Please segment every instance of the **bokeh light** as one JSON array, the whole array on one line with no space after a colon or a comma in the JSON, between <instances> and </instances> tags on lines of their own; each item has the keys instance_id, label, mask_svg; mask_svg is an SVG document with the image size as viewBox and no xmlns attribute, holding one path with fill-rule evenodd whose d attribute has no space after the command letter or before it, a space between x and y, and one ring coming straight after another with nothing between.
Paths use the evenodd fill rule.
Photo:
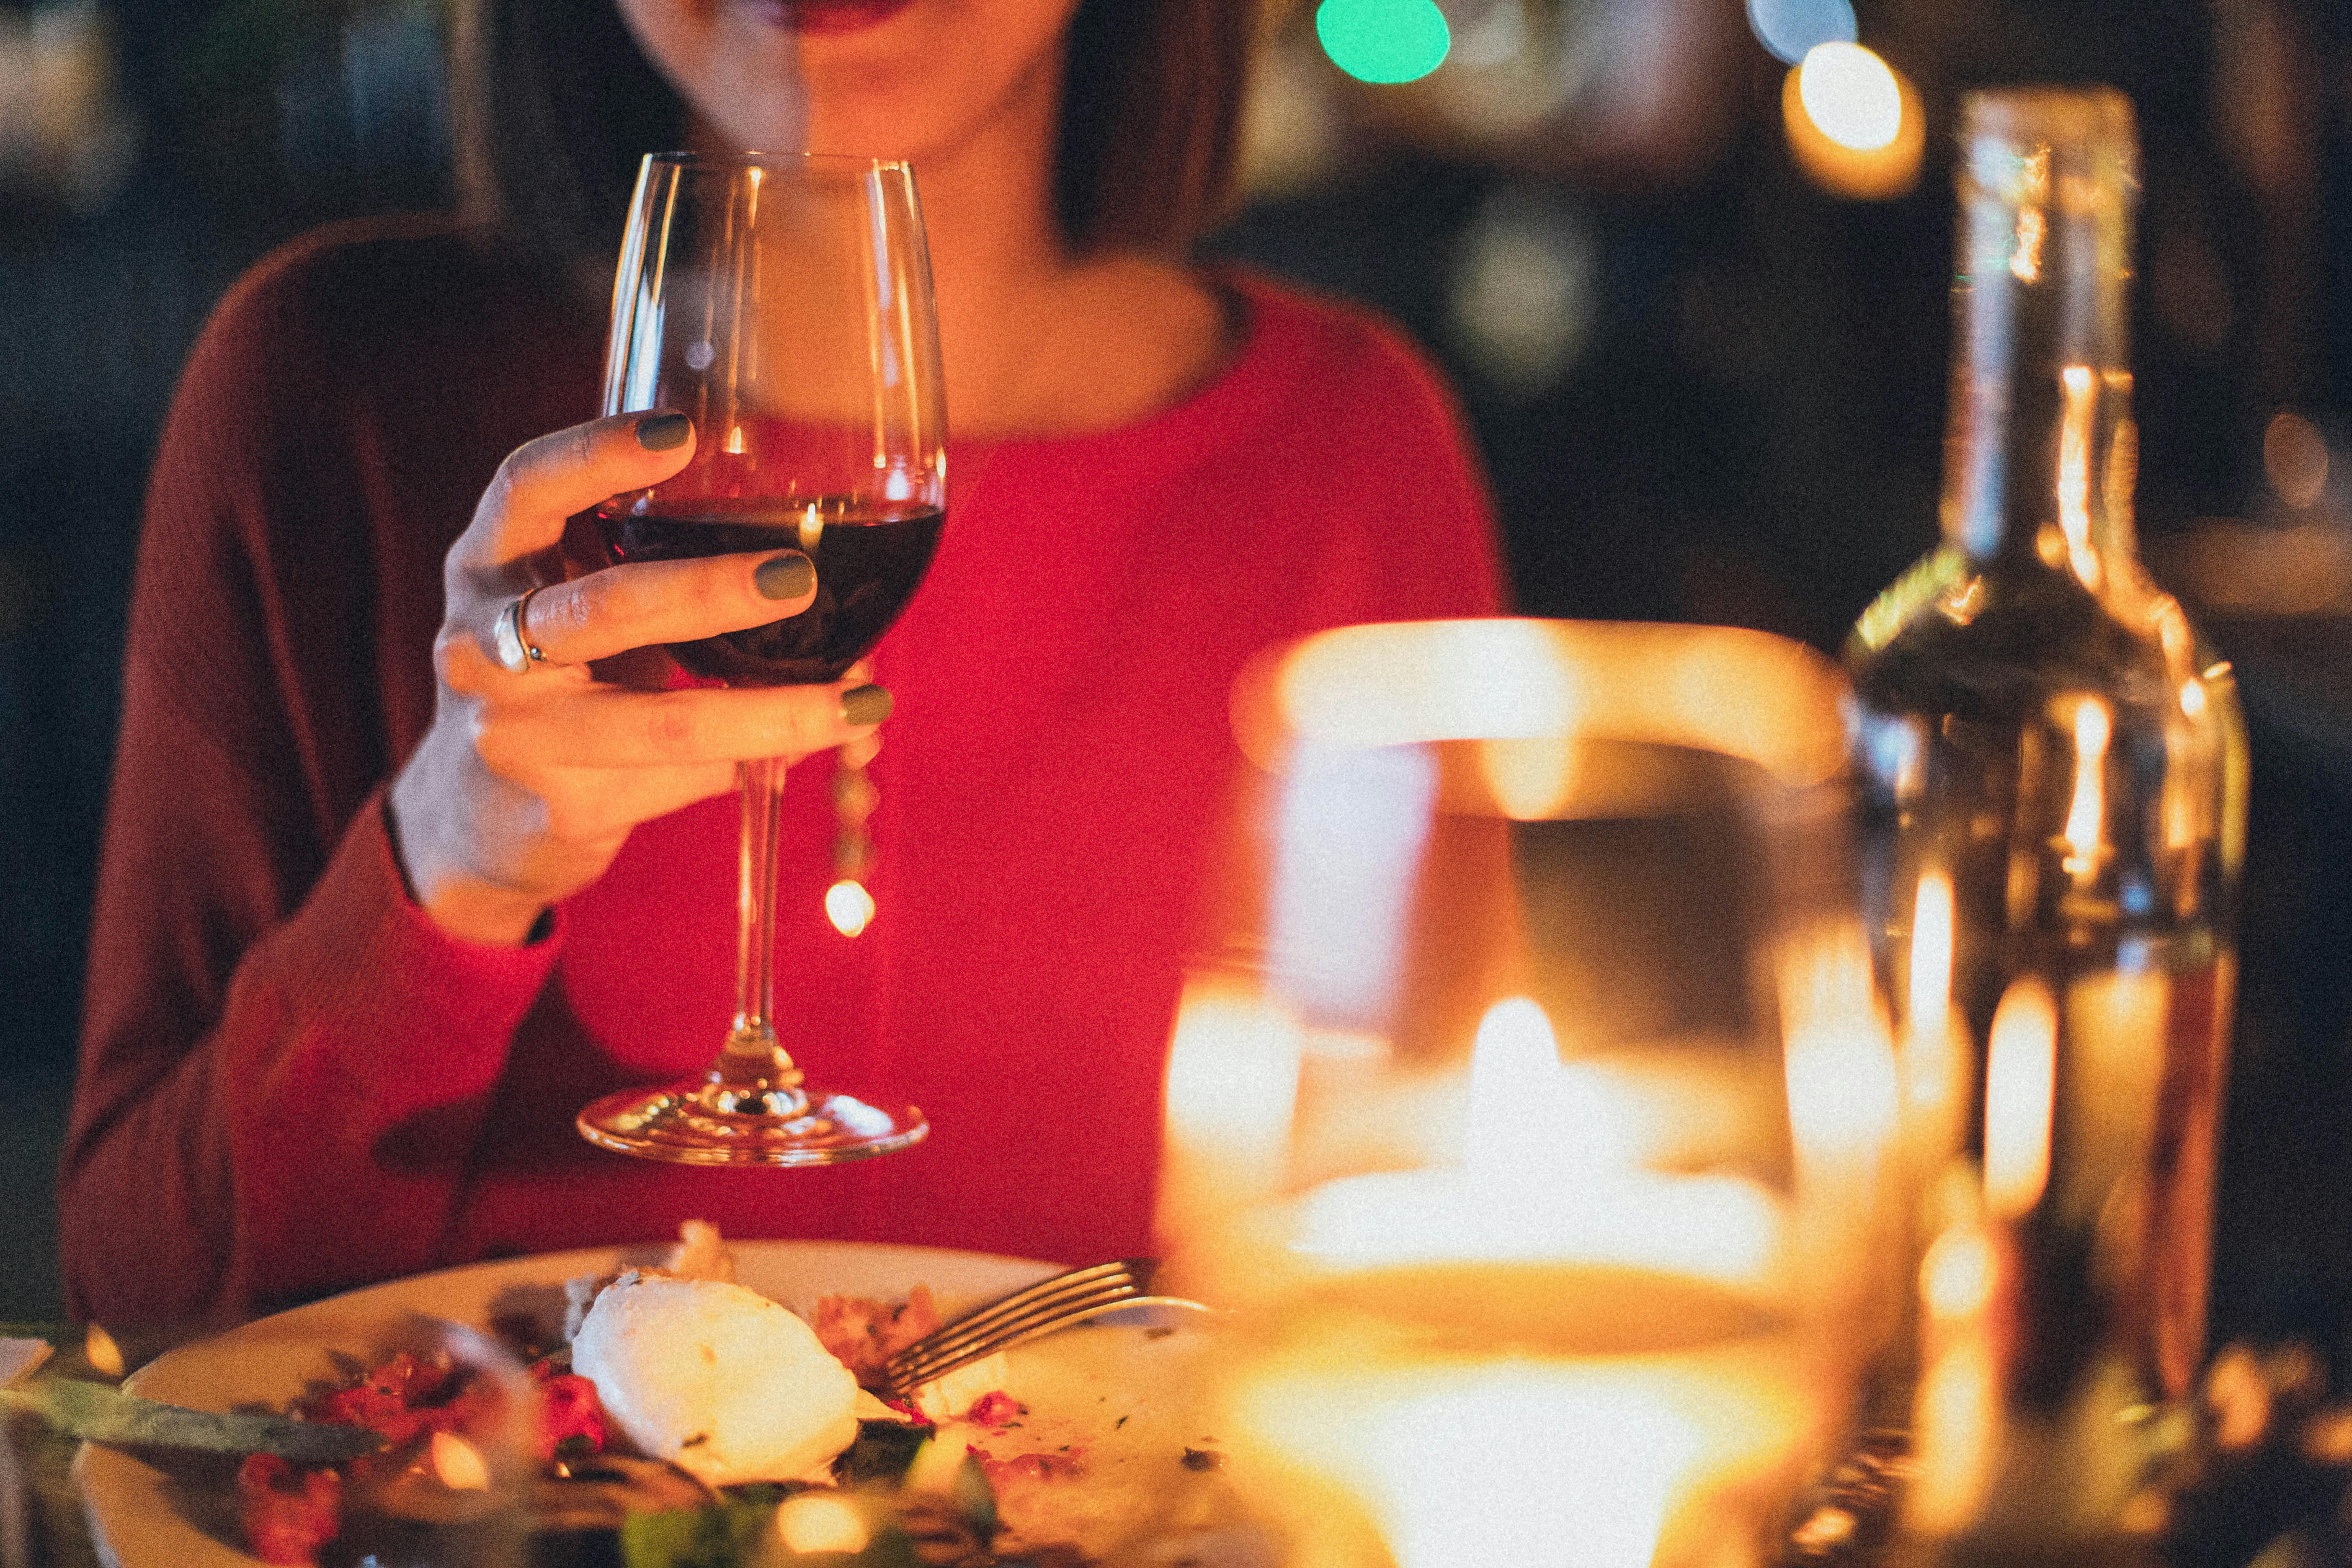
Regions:
<instances>
[{"instance_id":1,"label":"bokeh light","mask_svg":"<svg viewBox=\"0 0 2352 1568\"><path fill-rule=\"evenodd\" d=\"M1834 194L1850 199L1876 200L1900 195L1916 185L1923 162L1926 136L1924 105L1915 87L1882 58L1859 45L1833 42L1818 46L1783 79L1783 117L1792 157L1811 180Z\"/></svg>"},{"instance_id":2,"label":"bokeh light","mask_svg":"<svg viewBox=\"0 0 2352 1568\"><path fill-rule=\"evenodd\" d=\"M1875 152L1893 143L1901 126L1902 95L1892 68L1872 51L1854 43L1831 42L1816 46L1806 54L1799 69L1799 95L1809 118L1832 142L1856 152Z\"/></svg>"},{"instance_id":3,"label":"bokeh light","mask_svg":"<svg viewBox=\"0 0 2352 1568\"><path fill-rule=\"evenodd\" d=\"M1507 185L1488 198L1463 237L1451 280L1449 312L1453 336L1480 381L1514 398L1533 398L1557 384L1586 347L1600 304L1597 248L1572 207L1533 191Z\"/></svg>"},{"instance_id":4,"label":"bokeh light","mask_svg":"<svg viewBox=\"0 0 2352 1568\"><path fill-rule=\"evenodd\" d=\"M855 1505L846 1499L823 1492L805 1492L787 1500L780 1507L774 1520L775 1532L787 1550L796 1555L862 1552L871 1542L871 1531Z\"/></svg>"},{"instance_id":5,"label":"bokeh light","mask_svg":"<svg viewBox=\"0 0 2352 1568\"><path fill-rule=\"evenodd\" d=\"M1798 65L1815 47L1831 42L1853 43L1858 37L1856 20L1850 0L1747 0L1747 14L1750 27L1759 43L1784 64Z\"/></svg>"},{"instance_id":6,"label":"bokeh light","mask_svg":"<svg viewBox=\"0 0 2352 1568\"><path fill-rule=\"evenodd\" d=\"M2288 507L2304 510L2317 503L2325 492L2330 464L2329 453L2323 436L2309 419L2290 411L2283 411L2273 417L2265 430L2263 445L2264 472L2273 489Z\"/></svg>"},{"instance_id":7,"label":"bokeh light","mask_svg":"<svg viewBox=\"0 0 2352 1568\"><path fill-rule=\"evenodd\" d=\"M861 883L854 879L844 879L831 885L824 897L824 905L829 920L844 936L854 937L861 933L874 917L877 906L869 892Z\"/></svg>"},{"instance_id":8,"label":"bokeh light","mask_svg":"<svg viewBox=\"0 0 2352 1568\"><path fill-rule=\"evenodd\" d=\"M85 1330L84 1355L89 1365L103 1377L121 1378L125 1374L126 1363L124 1355L114 1337L100 1324L92 1321Z\"/></svg>"},{"instance_id":9,"label":"bokeh light","mask_svg":"<svg viewBox=\"0 0 2352 1568\"><path fill-rule=\"evenodd\" d=\"M1316 14L1316 33L1327 55L1340 70L1362 82L1385 85L1410 82L1427 75L1444 62L1453 40L1445 18L1433 0L1323 0Z\"/></svg>"}]
</instances>

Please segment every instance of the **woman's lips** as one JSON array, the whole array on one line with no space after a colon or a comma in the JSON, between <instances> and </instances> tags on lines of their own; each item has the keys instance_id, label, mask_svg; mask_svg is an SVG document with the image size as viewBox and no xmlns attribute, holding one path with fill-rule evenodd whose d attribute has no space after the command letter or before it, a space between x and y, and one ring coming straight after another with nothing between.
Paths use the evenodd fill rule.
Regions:
<instances>
[{"instance_id":1,"label":"woman's lips","mask_svg":"<svg viewBox=\"0 0 2352 1568\"><path fill-rule=\"evenodd\" d=\"M769 24L787 27L805 35L831 35L853 32L878 25L903 10L913 0L758 0L755 9Z\"/></svg>"}]
</instances>

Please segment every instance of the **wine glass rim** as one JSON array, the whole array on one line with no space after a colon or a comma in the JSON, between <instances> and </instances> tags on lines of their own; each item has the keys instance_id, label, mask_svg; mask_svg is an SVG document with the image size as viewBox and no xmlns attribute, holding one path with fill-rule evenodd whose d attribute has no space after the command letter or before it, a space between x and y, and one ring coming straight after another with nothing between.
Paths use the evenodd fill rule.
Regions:
<instances>
[{"instance_id":1,"label":"wine glass rim","mask_svg":"<svg viewBox=\"0 0 2352 1568\"><path fill-rule=\"evenodd\" d=\"M688 168L802 167L845 172L895 172L911 168L907 160L855 154L803 153L774 153L754 150L725 153L709 153L689 150L650 152L644 155L647 163Z\"/></svg>"}]
</instances>

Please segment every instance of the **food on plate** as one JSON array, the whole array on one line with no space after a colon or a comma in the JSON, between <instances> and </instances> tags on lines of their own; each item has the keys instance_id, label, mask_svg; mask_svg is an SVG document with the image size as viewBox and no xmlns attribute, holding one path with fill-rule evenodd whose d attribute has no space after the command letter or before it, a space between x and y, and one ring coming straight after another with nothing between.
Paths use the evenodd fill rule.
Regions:
<instances>
[{"instance_id":1,"label":"food on plate","mask_svg":"<svg viewBox=\"0 0 2352 1568\"><path fill-rule=\"evenodd\" d=\"M906 1300L897 1306L863 1297L826 1296L819 1300L812 1327L825 1348L870 1387L876 1385L883 1367L891 1357L936 1330L941 1322L929 1286L919 1284L911 1289Z\"/></svg>"},{"instance_id":2,"label":"food on plate","mask_svg":"<svg viewBox=\"0 0 2352 1568\"><path fill-rule=\"evenodd\" d=\"M380 1447L332 1467L277 1443L247 1459L237 1493L250 1550L274 1564L353 1560L417 1527L469 1529L523 1500L538 1562L625 1562L638 1568L746 1568L769 1537L796 1542L813 1518L867 1521L877 1563L908 1548L921 1562L1084 1563L1223 1519L1204 1484L1208 1438L1127 1380L1139 1354L1167 1368L1160 1329L1125 1340L1107 1361L1072 1340L1068 1352L1009 1367L1002 1353L958 1371L888 1408L857 1384L941 1320L929 1289L918 1285L901 1300L822 1297L803 1317L732 1280L733 1257L713 1226L688 1226L666 1268L637 1268L568 1286L578 1330L568 1347L554 1344L551 1312L520 1310L495 1320L533 1376L485 1344L420 1353L378 1356L369 1372L299 1399L276 1425L315 1438L359 1427ZM535 1479L499 1466L499 1456L538 1460ZM339 1461L360 1449L346 1437L326 1447ZM509 1426L528 1399L536 1425Z\"/></svg>"},{"instance_id":3,"label":"food on plate","mask_svg":"<svg viewBox=\"0 0 2352 1568\"><path fill-rule=\"evenodd\" d=\"M631 1271L599 1294L572 1343L573 1371L593 1383L608 1419L643 1457L668 1460L710 1486L823 1478L832 1461L857 1437L857 1379L791 1310L738 1284Z\"/></svg>"},{"instance_id":4,"label":"food on plate","mask_svg":"<svg viewBox=\"0 0 2352 1568\"><path fill-rule=\"evenodd\" d=\"M641 1272L733 1283L737 1279L736 1258L717 1226L706 1221L690 1219L680 1224L679 1240L671 1247L659 1268ZM620 1277L617 1273L575 1278L564 1282L566 1311L562 1338L567 1342L575 1337L597 1295Z\"/></svg>"},{"instance_id":5,"label":"food on plate","mask_svg":"<svg viewBox=\"0 0 2352 1568\"><path fill-rule=\"evenodd\" d=\"M706 1221L690 1219L681 1224L678 1239L663 1264L666 1272L682 1277L734 1283L738 1279L736 1258L715 1225Z\"/></svg>"},{"instance_id":6,"label":"food on plate","mask_svg":"<svg viewBox=\"0 0 2352 1568\"><path fill-rule=\"evenodd\" d=\"M864 1386L881 1389L885 1366L891 1358L940 1328L942 1321L929 1286L918 1284L898 1305L867 1298L829 1295L819 1300L812 1326L824 1347L852 1370ZM906 1402L921 1419L937 1424L960 1419L979 1401L1003 1386L1008 1367L1002 1352L956 1369L917 1388Z\"/></svg>"},{"instance_id":7,"label":"food on plate","mask_svg":"<svg viewBox=\"0 0 2352 1568\"><path fill-rule=\"evenodd\" d=\"M0 1415L19 1409L37 1415L62 1434L91 1443L130 1447L192 1450L236 1455L268 1453L300 1465L321 1466L353 1458L382 1447L382 1439L371 1432L255 1412L223 1413L195 1410L146 1399L112 1385L82 1379L59 1377L45 1379L26 1389L0 1389Z\"/></svg>"},{"instance_id":8,"label":"food on plate","mask_svg":"<svg viewBox=\"0 0 2352 1568\"><path fill-rule=\"evenodd\" d=\"M318 1548L340 1535L346 1503L370 1503L373 1511L428 1518L453 1493L488 1490L488 1471L476 1443L488 1441L509 1414L509 1394L488 1377L448 1359L401 1351L354 1382L313 1394L295 1405L300 1424L362 1429L381 1438L381 1447L335 1468L299 1468L274 1451L248 1454L236 1475L237 1505L244 1533L256 1556L273 1564L310 1564ZM604 1422L595 1390L587 1381L543 1363L533 1368L536 1423L528 1436L541 1464L593 1453L604 1444Z\"/></svg>"},{"instance_id":9,"label":"food on plate","mask_svg":"<svg viewBox=\"0 0 2352 1568\"><path fill-rule=\"evenodd\" d=\"M236 1476L237 1504L244 1534L255 1555L267 1563L294 1565L312 1563L316 1551L341 1533L342 1479L337 1469L298 1469L279 1456L257 1452L246 1459Z\"/></svg>"},{"instance_id":10,"label":"food on plate","mask_svg":"<svg viewBox=\"0 0 2352 1568\"><path fill-rule=\"evenodd\" d=\"M1009 1372L1005 1352L999 1352L954 1370L917 1388L909 1401L923 1419L941 1424L969 1417L974 1407L1003 1388Z\"/></svg>"}]
</instances>

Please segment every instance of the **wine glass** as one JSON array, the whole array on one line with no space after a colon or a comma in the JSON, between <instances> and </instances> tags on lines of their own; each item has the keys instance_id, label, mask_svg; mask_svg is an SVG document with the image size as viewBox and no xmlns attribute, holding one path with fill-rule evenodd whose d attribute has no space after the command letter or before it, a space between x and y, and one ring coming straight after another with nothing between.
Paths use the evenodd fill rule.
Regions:
<instances>
[{"instance_id":1,"label":"wine glass","mask_svg":"<svg viewBox=\"0 0 2352 1568\"><path fill-rule=\"evenodd\" d=\"M816 564L816 601L807 611L772 624L667 647L690 676L735 687L832 682L873 647L911 596L937 549L946 502L944 402L929 267L912 172L905 163L840 156L649 154L641 166L616 274L604 404L606 414L657 409L688 414L699 437L694 460L668 481L604 501L593 514L610 560L633 562L799 548ZM641 1157L694 1164L829 1164L909 1147L928 1131L921 1112L810 1089L772 1027L776 839L783 763L772 759L741 763L742 833L736 1016L713 1067L699 1079L605 1096L581 1111L576 1125L591 1142Z\"/></svg>"}]
</instances>

